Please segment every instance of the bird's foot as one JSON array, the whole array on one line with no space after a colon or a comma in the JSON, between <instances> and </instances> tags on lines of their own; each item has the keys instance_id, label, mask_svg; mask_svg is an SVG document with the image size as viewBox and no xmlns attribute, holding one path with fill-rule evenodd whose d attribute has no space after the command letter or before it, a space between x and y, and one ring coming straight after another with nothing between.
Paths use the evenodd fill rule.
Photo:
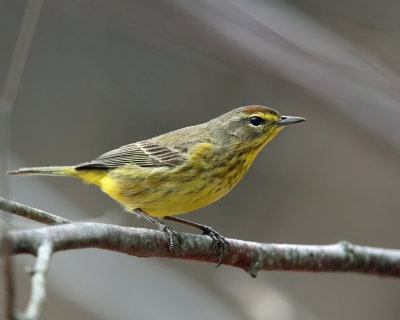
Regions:
<instances>
[{"instance_id":1,"label":"bird's foot","mask_svg":"<svg viewBox=\"0 0 400 320\"><path fill-rule=\"evenodd\" d=\"M215 250L217 253L218 262L216 267L220 266L224 257L229 253L230 247L228 241L219 233L210 227L208 226L202 226L201 229L203 231L203 235L206 235L211 237L213 241L215 248Z\"/></svg>"},{"instance_id":2,"label":"bird's foot","mask_svg":"<svg viewBox=\"0 0 400 320\"><path fill-rule=\"evenodd\" d=\"M179 232L177 232L173 229L165 224L159 227L160 231L166 232L168 234L169 238L169 249L171 253L170 259L171 258L174 256L174 252L175 244L179 244L182 242L182 238Z\"/></svg>"}]
</instances>

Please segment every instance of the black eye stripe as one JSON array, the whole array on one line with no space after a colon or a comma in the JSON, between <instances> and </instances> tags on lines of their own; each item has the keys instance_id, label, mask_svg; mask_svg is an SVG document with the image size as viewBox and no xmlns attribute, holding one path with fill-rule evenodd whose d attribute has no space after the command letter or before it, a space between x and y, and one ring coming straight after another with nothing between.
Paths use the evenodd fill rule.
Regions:
<instances>
[{"instance_id":1,"label":"black eye stripe","mask_svg":"<svg viewBox=\"0 0 400 320\"><path fill-rule=\"evenodd\" d=\"M251 116L249 119L250 123L254 126L258 126L262 124L263 122L264 124L264 119L258 116Z\"/></svg>"}]
</instances>

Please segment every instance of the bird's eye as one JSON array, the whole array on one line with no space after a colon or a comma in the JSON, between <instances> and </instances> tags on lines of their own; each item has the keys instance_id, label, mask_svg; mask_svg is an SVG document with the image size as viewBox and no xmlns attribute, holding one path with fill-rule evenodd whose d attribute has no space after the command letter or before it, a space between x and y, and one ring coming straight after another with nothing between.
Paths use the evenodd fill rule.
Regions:
<instances>
[{"instance_id":1,"label":"bird's eye","mask_svg":"<svg viewBox=\"0 0 400 320\"><path fill-rule=\"evenodd\" d=\"M258 126L262 124L263 123L263 119L261 117L257 116L253 116L249 118L250 123L254 126Z\"/></svg>"}]
</instances>

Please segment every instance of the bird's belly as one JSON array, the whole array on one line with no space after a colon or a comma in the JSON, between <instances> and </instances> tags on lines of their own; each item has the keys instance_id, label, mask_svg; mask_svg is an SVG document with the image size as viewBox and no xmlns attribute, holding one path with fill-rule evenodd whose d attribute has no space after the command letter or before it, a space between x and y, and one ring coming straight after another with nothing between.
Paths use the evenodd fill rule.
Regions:
<instances>
[{"instance_id":1,"label":"bird's belly","mask_svg":"<svg viewBox=\"0 0 400 320\"><path fill-rule=\"evenodd\" d=\"M222 174L218 171L213 172L213 169L203 170L183 170L179 168L175 170L161 169L149 169L141 174L137 171L135 176L131 176L131 171L119 169L104 177L100 186L103 191L119 202L129 211L139 208L145 212L153 216L164 216L180 214L194 210L207 205L217 200L223 196L240 180L244 173L226 174Z\"/></svg>"},{"instance_id":2,"label":"bird's belly","mask_svg":"<svg viewBox=\"0 0 400 320\"><path fill-rule=\"evenodd\" d=\"M164 190L161 188L154 193L151 197L146 198L140 206L141 209L147 213L154 216L165 216L179 214L195 210L211 203L217 200L227 193L230 189L223 189L217 190L211 186L203 187L204 186L188 185L173 189Z\"/></svg>"}]
</instances>

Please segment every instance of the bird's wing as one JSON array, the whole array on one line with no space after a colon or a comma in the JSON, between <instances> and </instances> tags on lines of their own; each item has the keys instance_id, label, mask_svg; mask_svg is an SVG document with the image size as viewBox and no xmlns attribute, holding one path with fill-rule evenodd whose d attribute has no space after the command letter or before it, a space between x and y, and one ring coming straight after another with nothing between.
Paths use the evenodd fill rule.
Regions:
<instances>
[{"instance_id":1,"label":"bird's wing","mask_svg":"<svg viewBox=\"0 0 400 320\"><path fill-rule=\"evenodd\" d=\"M143 167L174 167L179 165L186 161L186 157L185 153L175 147L166 146L155 143L151 141L143 141L123 146L119 148L108 152L89 162L77 165L74 169L87 169L91 168L104 169L110 169L118 167L125 164L134 164Z\"/></svg>"}]
</instances>

